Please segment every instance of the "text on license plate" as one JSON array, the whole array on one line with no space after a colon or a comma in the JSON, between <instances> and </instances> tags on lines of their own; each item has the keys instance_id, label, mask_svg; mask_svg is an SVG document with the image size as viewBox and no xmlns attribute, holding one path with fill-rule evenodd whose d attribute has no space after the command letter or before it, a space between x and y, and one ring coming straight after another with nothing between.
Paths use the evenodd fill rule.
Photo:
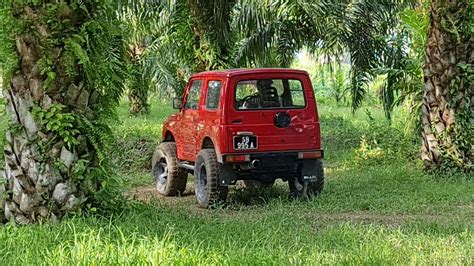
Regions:
<instances>
[{"instance_id":1,"label":"text on license plate","mask_svg":"<svg viewBox=\"0 0 474 266\"><path fill-rule=\"evenodd\" d=\"M258 148L257 137L252 135L246 135L242 136L235 136L234 139L234 149L237 150L253 149L257 149Z\"/></svg>"}]
</instances>

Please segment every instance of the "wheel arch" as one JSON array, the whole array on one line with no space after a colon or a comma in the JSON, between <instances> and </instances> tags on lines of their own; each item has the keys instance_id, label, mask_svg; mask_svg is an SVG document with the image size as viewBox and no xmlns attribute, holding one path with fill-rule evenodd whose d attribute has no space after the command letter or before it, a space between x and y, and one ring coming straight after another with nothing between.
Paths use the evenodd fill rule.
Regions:
<instances>
[{"instance_id":1,"label":"wheel arch","mask_svg":"<svg viewBox=\"0 0 474 266\"><path fill-rule=\"evenodd\" d=\"M218 162L222 163L222 157L218 145L217 147L217 142L213 140L210 136L206 136L202 139L200 149L214 149L218 159Z\"/></svg>"},{"instance_id":2,"label":"wheel arch","mask_svg":"<svg viewBox=\"0 0 474 266\"><path fill-rule=\"evenodd\" d=\"M173 134L170 130L166 130L164 134L163 133L162 141L165 142L175 142L175 138Z\"/></svg>"},{"instance_id":3,"label":"wheel arch","mask_svg":"<svg viewBox=\"0 0 474 266\"><path fill-rule=\"evenodd\" d=\"M206 136L207 137L204 137L201 143L201 149L214 149L216 148L214 144L214 143L210 137Z\"/></svg>"}]
</instances>

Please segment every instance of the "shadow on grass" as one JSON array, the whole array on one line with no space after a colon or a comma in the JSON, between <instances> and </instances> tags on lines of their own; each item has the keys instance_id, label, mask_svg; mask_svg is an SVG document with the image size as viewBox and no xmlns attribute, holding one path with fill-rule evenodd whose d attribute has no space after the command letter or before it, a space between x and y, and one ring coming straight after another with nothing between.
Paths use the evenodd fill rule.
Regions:
<instances>
[{"instance_id":1,"label":"shadow on grass","mask_svg":"<svg viewBox=\"0 0 474 266\"><path fill-rule=\"evenodd\" d=\"M243 207L261 207L267 205L270 201L279 200L288 200L289 197L287 189L285 189L279 184L273 186L269 188L254 188L236 187L230 190L230 194L228 198L228 202L225 207L229 209L239 209Z\"/></svg>"}]
</instances>

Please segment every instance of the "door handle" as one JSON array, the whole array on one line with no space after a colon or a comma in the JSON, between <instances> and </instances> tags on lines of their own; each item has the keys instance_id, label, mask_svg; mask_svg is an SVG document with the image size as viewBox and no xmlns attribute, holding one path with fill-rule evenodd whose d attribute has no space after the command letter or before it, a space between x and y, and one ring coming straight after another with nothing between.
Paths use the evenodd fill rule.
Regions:
<instances>
[{"instance_id":1,"label":"door handle","mask_svg":"<svg viewBox=\"0 0 474 266\"><path fill-rule=\"evenodd\" d=\"M241 124L242 122L242 120L240 119L235 119L234 121L233 119L231 123L234 124Z\"/></svg>"}]
</instances>

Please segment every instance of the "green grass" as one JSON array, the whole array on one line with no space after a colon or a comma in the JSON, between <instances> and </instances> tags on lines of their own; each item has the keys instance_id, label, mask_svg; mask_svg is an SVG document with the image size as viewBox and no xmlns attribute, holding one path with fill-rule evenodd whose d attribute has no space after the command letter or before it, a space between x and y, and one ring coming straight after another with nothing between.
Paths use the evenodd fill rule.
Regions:
<instances>
[{"instance_id":1,"label":"green grass","mask_svg":"<svg viewBox=\"0 0 474 266\"><path fill-rule=\"evenodd\" d=\"M232 189L228 205L212 210L197 209L193 195L176 198L159 198L153 192L149 203L133 202L126 208L109 217L75 215L57 224L47 223L25 227L9 225L0 228L0 265L23 264L158 264L162 265L271 264L474 264L474 184L472 176L461 175L449 177L424 174L416 157L417 144L405 138L399 129L404 123L396 122L391 128L384 120L379 108L368 108L377 123L373 124L363 110L352 115L347 108L322 105L320 111L325 148L326 186L321 196L309 201L288 199L286 183L279 182L273 189L259 193L251 193L242 189ZM166 105L153 101L150 115L136 118L128 117L125 102L120 107L119 112L124 121L113 126L119 139L110 156L116 164L116 172L126 178L125 189L152 185L148 170L151 153L161 134L161 123L172 110ZM363 150L360 146L361 137L368 140L369 148ZM396 121L404 121L401 113Z\"/></svg>"},{"instance_id":2,"label":"green grass","mask_svg":"<svg viewBox=\"0 0 474 266\"><path fill-rule=\"evenodd\" d=\"M284 214L272 211L273 206L265 208L260 212L231 213L221 210L205 213L201 212L191 213L176 207L161 206L155 201L156 206L137 205L134 209L112 218L71 218L58 225L45 224L28 227L5 227L0 232L2 243L0 247L3 264L36 264L40 263L59 264L137 264L147 262L157 264L259 264L360 263L449 263L468 264L472 262L474 237L468 229L455 225L438 225L431 222L415 221L393 228L377 223L366 224L348 221L328 219L309 214L305 215Z\"/></svg>"}]
</instances>

